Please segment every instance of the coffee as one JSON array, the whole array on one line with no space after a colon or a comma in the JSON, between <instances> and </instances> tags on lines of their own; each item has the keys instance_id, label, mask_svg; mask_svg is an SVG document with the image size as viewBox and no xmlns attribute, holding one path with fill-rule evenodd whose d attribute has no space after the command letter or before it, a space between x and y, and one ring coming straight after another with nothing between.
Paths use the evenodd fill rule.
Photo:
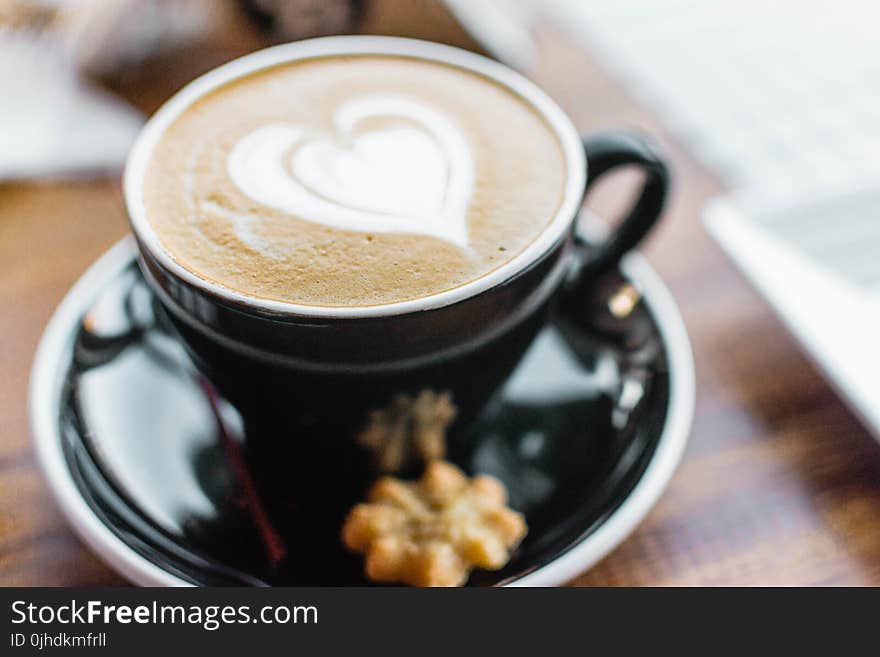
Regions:
<instances>
[{"instance_id":1,"label":"coffee","mask_svg":"<svg viewBox=\"0 0 880 657\"><path fill-rule=\"evenodd\" d=\"M540 235L562 203L567 172L557 134L530 104L500 84L478 74L449 65L400 56L358 55L325 57L275 66L222 85L186 108L162 134L151 155L143 184L143 203L147 219L170 257L198 276L249 296L316 306L368 306L425 297L474 281L510 261Z\"/></svg>"}]
</instances>

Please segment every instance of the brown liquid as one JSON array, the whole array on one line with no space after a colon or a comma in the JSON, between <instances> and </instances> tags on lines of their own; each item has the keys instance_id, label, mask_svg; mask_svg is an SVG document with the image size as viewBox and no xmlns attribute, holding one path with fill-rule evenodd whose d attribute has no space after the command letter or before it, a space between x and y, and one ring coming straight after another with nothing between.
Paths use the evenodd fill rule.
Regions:
<instances>
[{"instance_id":1,"label":"brown liquid","mask_svg":"<svg viewBox=\"0 0 880 657\"><path fill-rule=\"evenodd\" d=\"M480 278L515 257L543 231L561 203L566 174L562 151L555 133L532 107L504 87L481 76L447 65L400 57L371 55L323 58L273 67L224 85L191 105L164 133L151 156L144 185L146 215L169 255L196 275L242 293L268 299L318 306L362 306L395 302L432 295ZM400 195L382 179L383 172L400 177L403 192L423 183L419 158L383 168L397 134L417 134L415 145L401 148L404 157L450 152L449 144L409 116L368 115L349 131L339 128L339 108L379 96L410 100L442 116L464 140L472 166L472 186L466 200L466 245L420 232L416 221L413 232L382 232L375 216L358 227L329 225L322 214L285 210L245 192L229 171L229 155L244 137L269 124L292 126L306 134L275 163L294 179L301 173L293 157L317 139L324 150L309 153L325 182L354 197L343 199L349 221L362 205L361 197L392 189L388 196ZM339 200L325 187L306 185L311 198L332 211ZM390 214L407 211L405 193ZM449 169L439 178L435 166L430 180L451 180ZM371 182L358 191L357 170ZM253 182L264 182L262 174L254 173Z\"/></svg>"}]
</instances>

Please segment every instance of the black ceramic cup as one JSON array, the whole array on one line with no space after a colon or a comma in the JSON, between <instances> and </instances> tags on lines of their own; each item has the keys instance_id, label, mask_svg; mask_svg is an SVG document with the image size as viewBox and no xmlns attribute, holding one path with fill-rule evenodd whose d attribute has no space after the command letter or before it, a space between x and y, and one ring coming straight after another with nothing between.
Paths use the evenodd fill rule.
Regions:
<instances>
[{"instance_id":1,"label":"black ceramic cup","mask_svg":"<svg viewBox=\"0 0 880 657\"><path fill-rule=\"evenodd\" d=\"M142 272L200 370L246 419L248 438L269 458L317 473L328 482L339 481L339 474L371 474L373 456L358 441L377 412L393 408L396 399L415 399L424 392L451 398L457 414L449 429L450 448L472 438L467 429L503 383L561 300L571 306L602 272L615 267L622 256L636 245L659 218L667 191L667 167L642 138L628 133L606 133L581 140L568 118L548 96L529 81L500 64L466 51L418 41L381 37L329 37L272 48L235 61L200 78L178 93L150 120L131 153L125 175L126 204L139 247ZM482 74L505 86L535 108L557 134L569 173L559 210L536 240L507 264L475 281L435 295L391 304L349 308L302 306L248 296L195 276L166 252L145 217L140 187L150 153L162 132L178 114L206 92L237 77L284 62L327 55L389 54L437 61ZM624 164L643 169L646 180L631 210L601 243L588 245L575 237L575 223L585 192L604 174Z\"/></svg>"}]
</instances>

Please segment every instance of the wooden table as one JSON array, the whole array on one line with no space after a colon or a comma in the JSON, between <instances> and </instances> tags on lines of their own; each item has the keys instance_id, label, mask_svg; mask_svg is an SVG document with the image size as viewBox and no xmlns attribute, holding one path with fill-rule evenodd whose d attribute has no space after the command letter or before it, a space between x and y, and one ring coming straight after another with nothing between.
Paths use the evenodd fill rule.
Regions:
<instances>
[{"instance_id":1,"label":"wooden table","mask_svg":"<svg viewBox=\"0 0 880 657\"><path fill-rule=\"evenodd\" d=\"M667 219L646 248L650 260L666 279L682 309L693 344L697 375L696 417L688 452L666 493L638 530L609 557L573 582L578 585L739 585L880 584L880 448L803 356L769 308L742 279L705 234L698 217L704 202L722 188L672 141L647 110L636 105L582 53L553 30L541 28L541 60L534 77L560 102L583 131L634 125L658 136L670 154L677 180ZM127 230L118 180L95 182L0 186L0 501L0 585L103 585L124 583L77 540L57 510L38 471L30 444L27 415L27 378L39 335L57 303L80 274ZM148 113L191 76L258 45L254 36L233 31L213 46L159 63L149 71L116 86L119 91ZM435 15L431 21L409 21L387 10L369 15L370 30L429 36L438 23L444 39L466 44L466 39ZM612 212L634 181L624 174L604 185L592 203L600 212Z\"/></svg>"}]
</instances>

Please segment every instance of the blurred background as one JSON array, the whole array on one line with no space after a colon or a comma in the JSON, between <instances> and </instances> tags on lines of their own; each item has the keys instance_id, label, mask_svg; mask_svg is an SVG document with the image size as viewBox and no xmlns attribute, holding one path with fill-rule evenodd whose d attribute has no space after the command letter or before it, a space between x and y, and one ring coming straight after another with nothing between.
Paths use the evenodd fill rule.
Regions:
<instances>
[{"instance_id":1,"label":"blurred background","mask_svg":"<svg viewBox=\"0 0 880 657\"><path fill-rule=\"evenodd\" d=\"M331 34L387 34L441 41L495 57L532 78L555 98L584 133L623 125L653 135L671 157L677 179L667 218L645 250L672 290L688 325L697 364L697 413L689 451L668 492L635 535L576 584L880 584L880 446L880 383L875 336L880 334L880 51L878 3L862 0L740 0L248 0L0 0L0 509L0 582L7 584L107 584L121 581L76 541L51 503L28 446L26 379L41 330L67 289L98 256L128 231L118 182L126 154L143 121L180 87L218 64L275 43ZM599 216L615 216L637 177L626 172L602 184L589 202Z\"/></svg>"}]
</instances>

